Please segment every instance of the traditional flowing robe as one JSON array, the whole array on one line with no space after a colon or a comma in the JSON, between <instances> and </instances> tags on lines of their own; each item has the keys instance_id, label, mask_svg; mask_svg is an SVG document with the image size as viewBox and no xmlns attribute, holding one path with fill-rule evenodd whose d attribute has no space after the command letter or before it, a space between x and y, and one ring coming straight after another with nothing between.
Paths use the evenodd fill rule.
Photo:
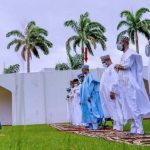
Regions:
<instances>
[{"instance_id":1,"label":"traditional flowing robe","mask_svg":"<svg viewBox=\"0 0 150 150\"><path fill-rule=\"evenodd\" d=\"M70 97L66 98L67 102L67 115L69 122L71 122L72 124L73 120L73 100L72 102L73 98L73 88L71 88L71 90L68 94L68 96Z\"/></svg>"},{"instance_id":2,"label":"traditional flowing robe","mask_svg":"<svg viewBox=\"0 0 150 150\"><path fill-rule=\"evenodd\" d=\"M107 68L105 70L101 78L100 91L102 106L105 118L110 118L122 125L126 122L125 121L123 118L122 105L121 107L122 100L121 102L122 98L117 94L116 94L115 100L111 100L110 97L110 92L118 93L115 87L118 82L118 74L116 70L114 68L114 64L112 64Z\"/></svg>"},{"instance_id":3,"label":"traditional flowing robe","mask_svg":"<svg viewBox=\"0 0 150 150\"><path fill-rule=\"evenodd\" d=\"M74 87L73 90L74 94L73 95L73 102L72 100L73 106L73 125L77 125L75 126L81 125L82 121L82 115L80 101L80 84L78 87Z\"/></svg>"},{"instance_id":4,"label":"traditional flowing robe","mask_svg":"<svg viewBox=\"0 0 150 150\"><path fill-rule=\"evenodd\" d=\"M100 82L96 80L92 74L90 73L88 73L84 79L84 81L81 87L80 96L82 108L82 122L85 123L97 123L98 119L103 118L103 111L101 106L101 102L99 92L99 88ZM90 97L91 98L91 102L88 102L88 98Z\"/></svg>"},{"instance_id":5,"label":"traditional flowing robe","mask_svg":"<svg viewBox=\"0 0 150 150\"><path fill-rule=\"evenodd\" d=\"M136 119L139 117L143 117L148 114L150 113L150 102L147 94L145 88L143 78L143 68L142 57L139 55L134 51L130 49L128 49L122 56L120 64L124 67L125 70L122 70L118 72L119 77L118 84L118 92L120 89L120 92L123 98L122 105L124 117L127 120L132 119Z\"/></svg>"}]
</instances>

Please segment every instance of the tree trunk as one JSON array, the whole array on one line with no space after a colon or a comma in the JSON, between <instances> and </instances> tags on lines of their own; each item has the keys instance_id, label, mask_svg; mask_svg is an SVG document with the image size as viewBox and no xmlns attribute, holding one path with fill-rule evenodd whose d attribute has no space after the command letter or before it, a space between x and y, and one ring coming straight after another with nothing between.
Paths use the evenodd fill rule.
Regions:
<instances>
[{"instance_id":1,"label":"tree trunk","mask_svg":"<svg viewBox=\"0 0 150 150\"><path fill-rule=\"evenodd\" d=\"M30 73L30 49L28 49L27 52L27 73Z\"/></svg>"},{"instance_id":2,"label":"tree trunk","mask_svg":"<svg viewBox=\"0 0 150 150\"><path fill-rule=\"evenodd\" d=\"M82 41L82 48L81 46L82 52L82 57L83 57L82 61L82 65L84 65L84 57L85 59L84 50L84 43Z\"/></svg>"},{"instance_id":3,"label":"tree trunk","mask_svg":"<svg viewBox=\"0 0 150 150\"><path fill-rule=\"evenodd\" d=\"M139 55L139 48L138 35L136 30L134 33L135 42L136 46L136 50Z\"/></svg>"}]
</instances>

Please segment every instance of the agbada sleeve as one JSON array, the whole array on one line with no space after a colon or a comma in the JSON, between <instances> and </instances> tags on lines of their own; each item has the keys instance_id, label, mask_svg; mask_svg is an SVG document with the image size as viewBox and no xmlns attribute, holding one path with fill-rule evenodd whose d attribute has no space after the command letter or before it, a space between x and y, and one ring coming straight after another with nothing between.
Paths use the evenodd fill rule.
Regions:
<instances>
[{"instance_id":1,"label":"agbada sleeve","mask_svg":"<svg viewBox=\"0 0 150 150\"><path fill-rule=\"evenodd\" d=\"M134 55L132 55L126 60L125 60L123 64L121 64L125 70L130 69L132 66L135 60Z\"/></svg>"},{"instance_id":2,"label":"agbada sleeve","mask_svg":"<svg viewBox=\"0 0 150 150\"><path fill-rule=\"evenodd\" d=\"M111 77L112 78L112 82L110 84L110 92L113 92L117 94L119 93L119 79L118 81L119 77L118 79L118 74L114 71Z\"/></svg>"}]
</instances>

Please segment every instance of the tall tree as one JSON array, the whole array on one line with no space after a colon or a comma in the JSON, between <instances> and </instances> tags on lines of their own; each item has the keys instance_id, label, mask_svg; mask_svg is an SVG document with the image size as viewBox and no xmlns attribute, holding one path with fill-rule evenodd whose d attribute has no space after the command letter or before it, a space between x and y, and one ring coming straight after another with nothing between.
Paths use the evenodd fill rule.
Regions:
<instances>
[{"instance_id":1,"label":"tall tree","mask_svg":"<svg viewBox=\"0 0 150 150\"><path fill-rule=\"evenodd\" d=\"M124 18L124 20L121 20L118 25L117 28L118 31L121 27L127 27L126 29L119 33L117 38L119 39L119 37L120 37L127 34L129 37L132 43L136 45L136 50L138 54L139 52L139 40L138 33L140 33L145 36L146 39L150 39L150 33L148 28L150 27L150 19L143 19L143 15L148 12L150 12L150 10L146 8L141 8L134 13L127 10L121 12L121 18Z\"/></svg>"},{"instance_id":2,"label":"tall tree","mask_svg":"<svg viewBox=\"0 0 150 150\"><path fill-rule=\"evenodd\" d=\"M71 27L74 31L76 34L70 37L66 42L66 48L69 52L71 49L71 43L73 46L73 48L76 53L78 52L76 51L77 47L80 47L81 49L81 53L83 57L83 64L85 59L86 62L88 58L87 55L87 53L94 55L93 52L93 48L96 49L98 43L101 45L103 50L107 49L106 48L106 42L107 40L104 34L105 30L105 29L101 24L97 22L91 21L89 17L89 13L87 12L84 14L80 15L80 18L78 22L74 20L69 20L64 23L65 26L67 27Z\"/></svg>"},{"instance_id":3,"label":"tall tree","mask_svg":"<svg viewBox=\"0 0 150 150\"><path fill-rule=\"evenodd\" d=\"M9 48L13 45L15 45L15 51L18 52L21 48L21 55L24 61L28 60L27 61L27 72L30 72L30 60L32 57L32 53L36 58L40 58L38 50L40 50L46 55L50 54L49 53L49 47L50 49L53 45L53 44L45 38L48 36L48 32L44 29L36 25L37 24L33 21L29 22L23 34L20 30L14 30L7 33L6 36L7 37L15 36L15 38L7 45L7 49L11 49Z\"/></svg>"}]
</instances>

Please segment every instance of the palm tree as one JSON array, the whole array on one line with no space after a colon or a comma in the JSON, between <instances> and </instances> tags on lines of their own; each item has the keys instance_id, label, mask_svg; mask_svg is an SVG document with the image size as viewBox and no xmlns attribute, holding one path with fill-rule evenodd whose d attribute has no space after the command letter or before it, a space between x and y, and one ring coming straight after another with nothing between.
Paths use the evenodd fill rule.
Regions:
<instances>
[{"instance_id":1,"label":"palm tree","mask_svg":"<svg viewBox=\"0 0 150 150\"><path fill-rule=\"evenodd\" d=\"M81 53L83 56L83 64L84 62L84 58L86 62L87 61L87 57L86 55L88 51L90 53L88 54L94 55L93 52L93 48L96 49L97 43L101 44L103 50L107 49L106 48L106 43L105 43L107 40L105 36L104 35L105 29L100 23L91 21L89 17L89 13L87 12L84 14L80 15L80 19L79 22L72 20L67 21L63 24L67 27L70 27L75 31L76 35L71 36L66 42L66 48L69 52L71 49L71 43L73 44L73 48L76 53L76 48L79 47L81 48Z\"/></svg>"},{"instance_id":2,"label":"palm tree","mask_svg":"<svg viewBox=\"0 0 150 150\"><path fill-rule=\"evenodd\" d=\"M60 63L56 64L55 69L56 70L70 70L71 69L72 70L76 70L81 69L82 65L82 58L83 58L81 54L77 54L73 56L71 56L70 53L68 57L69 59L68 58L69 62L68 64L66 63Z\"/></svg>"},{"instance_id":3,"label":"palm tree","mask_svg":"<svg viewBox=\"0 0 150 150\"><path fill-rule=\"evenodd\" d=\"M27 61L27 72L30 72L30 60L32 57L32 53L36 58L40 58L38 50L40 50L46 55L50 54L49 53L49 47L50 49L53 45L53 44L45 38L48 36L48 32L44 29L40 27L38 27L34 21L30 21L32 22L29 22L26 28L24 33L18 30L14 30L7 33L6 36L7 37L15 36L15 38L7 45L7 49L11 49L9 48L13 45L15 45L15 51L18 52L20 48L21 50L21 54L24 61L28 60Z\"/></svg>"},{"instance_id":4,"label":"palm tree","mask_svg":"<svg viewBox=\"0 0 150 150\"><path fill-rule=\"evenodd\" d=\"M127 10L121 12L121 16L122 18L124 17L125 19L119 22L118 27L117 25L117 29L118 31L121 27L125 26L128 28L123 31L119 33L117 39L122 36L126 34L128 35L130 39L133 44L136 44L136 50L138 54L139 52L139 44L138 33L140 33L146 37L146 39L149 39L150 37L150 33L148 27L150 27L150 19L142 19L144 14L147 12L150 12L150 10L146 8L142 8L138 10L134 13Z\"/></svg>"}]
</instances>

